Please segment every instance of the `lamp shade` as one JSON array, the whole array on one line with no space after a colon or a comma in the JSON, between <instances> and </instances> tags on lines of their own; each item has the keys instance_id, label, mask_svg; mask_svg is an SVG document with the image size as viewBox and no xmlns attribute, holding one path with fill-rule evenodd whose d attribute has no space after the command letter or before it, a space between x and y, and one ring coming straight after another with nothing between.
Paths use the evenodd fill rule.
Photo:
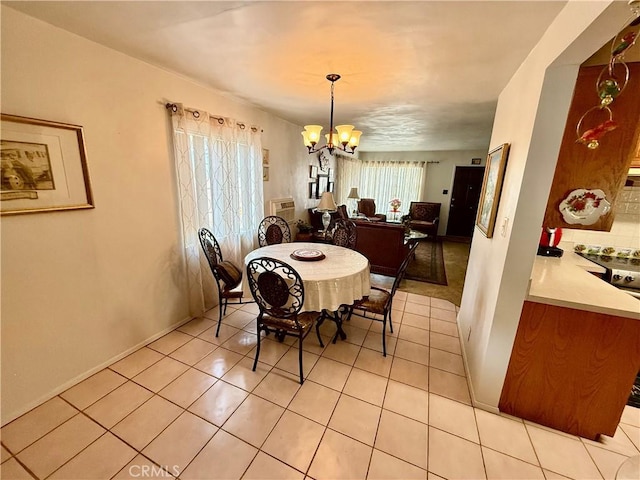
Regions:
<instances>
[{"instance_id":1,"label":"lamp shade","mask_svg":"<svg viewBox=\"0 0 640 480\"><path fill-rule=\"evenodd\" d=\"M302 133L304 139L305 145L311 144L314 145L319 141L321 132L323 127L319 125L307 125L303 127L306 129Z\"/></svg>"},{"instance_id":2,"label":"lamp shade","mask_svg":"<svg viewBox=\"0 0 640 480\"><path fill-rule=\"evenodd\" d=\"M339 142L345 145L349 144L352 137L352 132L355 126L351 125L340 125L335 127L339 138Z\"/></svg>"},{"instance_id":3,"label":"lamp shade","mask_svg":"<svg viewBox=\"0 0 640 480\"><path fill-rule=\"evenodd\" d=\"M334 212L337 210L337 206L331 192L323 192L319 205L316 208L317 211L330 212Z\"/></svg>"},{"instance_id":4,"label":"lamp shade","mask_svg":"<svg viewBox=\"0 0 640 480\"><path fill-rule=\"evenodd\" d=\"M357 187L352 187L347 198L352 199L357 199L361 198L359 196Z\"/></svg>"},{"instance_id":5,"label":"lamp shade","mask_svg":"<svg viewBox=\"0 0 640 480\"><path fill-rule=\"evenodd\" d=\"M349 145L353 148L357 147L359 144L360 138L362 134L362 131L354 130L352 131L351 132L351 137L349 141Z\"/></svg>"},{"instance_id":6,"label":"lamp shade","mask_svg":"<svg viewBox=\"0 0 640 480\"><path fill-rule=\"evenodd\" d=\"M325 137L327 144L331 144L335 146L340 144L339 138L337 133L333 133L331 134L325 134Z\"/></svg>"}]
</instances>

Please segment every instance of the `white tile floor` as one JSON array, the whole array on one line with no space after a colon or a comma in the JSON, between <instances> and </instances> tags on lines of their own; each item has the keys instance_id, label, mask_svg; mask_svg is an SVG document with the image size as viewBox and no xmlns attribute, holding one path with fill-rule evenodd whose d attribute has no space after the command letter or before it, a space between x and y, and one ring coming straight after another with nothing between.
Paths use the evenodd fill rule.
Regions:
<instances>
[{"instance_id":1,"label":"white tile floor","mask_svg":"<svg viewBox=\"0 0 640 480\"><path fill-rule=\"evenodd\" d=\"M326 348L321 348L313 334L304 341L305 385L297 384L297 347L291 338L280 344L268 338L264 341L258 369L252 373L255 341L255 304L229 309L218 339L215 335L216 310L188 323L20 417L2 429L1 478L104 479L114 478L249 479L382 479L497 478L506 479L613 478L621 463L640 452L640 410L627 407L615 437L592 442L511 418L472 408L457 335L455 306L443 300L398 292L393 306L394 333L387 337L388 357L381 356L381 323L355 317L345 327L348 341L328 342L336 325L323 324Z\"/></svg>"}]
</instances>

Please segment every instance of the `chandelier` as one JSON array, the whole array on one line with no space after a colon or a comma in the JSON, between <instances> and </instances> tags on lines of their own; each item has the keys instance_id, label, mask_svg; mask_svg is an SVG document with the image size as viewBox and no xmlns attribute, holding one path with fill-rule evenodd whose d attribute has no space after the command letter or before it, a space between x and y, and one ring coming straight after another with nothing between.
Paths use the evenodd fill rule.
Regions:
<instances>
[{"instance_id":1,"label":"chandelier","mask_svg":"<svg viewBox=\"0 0 640 480\"><path fill-rule=\"evenodd\" d=\"M348 153L354 153L359 143L362 132L354 129L354 125L340 125L336 126L336 133L333 132L334 91L334 83L342 77L338 74L328 74L325 78L331 82L331 109L329 133L325 135L326 141L326 145L317 148L323 126L317 125L306 125L302 133L305 145L308 149L308 154L318 152L326 147L331 155L334 149L338 149Z\"/></svg>"}]
</instances>

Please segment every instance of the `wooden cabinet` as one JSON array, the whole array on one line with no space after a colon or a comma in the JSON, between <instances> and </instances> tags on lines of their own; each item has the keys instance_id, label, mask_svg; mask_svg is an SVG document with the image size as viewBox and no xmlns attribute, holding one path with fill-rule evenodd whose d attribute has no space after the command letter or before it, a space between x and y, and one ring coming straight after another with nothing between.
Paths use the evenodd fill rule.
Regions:
<instances>
[{"instance_id":1,"label":"wooden cabinet","mask_svg":"<svg viewBox=\"0 0 640 480\"><path fill-rule=\"evenodd\" d=\"M525 301L499 404L500 411L569 433L592 439L603 433L613 437L640 366L640 321L633 319Z\"/></svg>"},{"instance_id":2,"label":"wooden cabinet","mask_svg":"<svg viewBox=\"0 0 640 480\"><path fill-rule=\"evenodd\" d=\"M579 72L568 116L544 219L544 226L606 231L610 231L615 215L614 205L618 194L624 185L632 161L640 162L640 123L639 118L640 104L640 62L628 63L630 76L625 89L610 106L617 128L603 136L597 149L588 149L584 144L576 142L577 136L576 128L581 117L599 102L595 86L604 65L581 67ZM569 224L565 222L559 208L560 204L575 189L602 190L611 206L608 214L602 216L592 225ZM594 127L608 118L607 112L594 110L584 119L581 132Z\"/></svg>"}]
</instances>

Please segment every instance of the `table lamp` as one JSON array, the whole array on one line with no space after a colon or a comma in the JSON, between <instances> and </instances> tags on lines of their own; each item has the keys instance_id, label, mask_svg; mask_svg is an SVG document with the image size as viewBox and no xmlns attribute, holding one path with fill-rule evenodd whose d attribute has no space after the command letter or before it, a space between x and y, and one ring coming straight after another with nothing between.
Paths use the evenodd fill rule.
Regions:
<instances>
[{"instance_id":1,"label":"table lamp","mask_svg":"<svg viewBox=\"0 0 640 480\"><path fill-rule=\"evenodd\" d=\"M326 238L327 231L331 218L330 213L333 213L337 211L337 207L335 201L331 192L323 192L320 202L316 209L317 212L323 212L322 218L322 222L324 227L324 237Z\"/></svg>"},{"instance_id":2,"label":"table lamp","mask_svg":"<svg viewBox=\"0 0 640 480\"><path fill-rule=\"evenodd\" d=\"M360 197L359 196L357 187L352 187L347 198L352 200L353 206L352 213L351 217L356 217L357 215L357 201Z\"/></svg>"}]
</instances>

